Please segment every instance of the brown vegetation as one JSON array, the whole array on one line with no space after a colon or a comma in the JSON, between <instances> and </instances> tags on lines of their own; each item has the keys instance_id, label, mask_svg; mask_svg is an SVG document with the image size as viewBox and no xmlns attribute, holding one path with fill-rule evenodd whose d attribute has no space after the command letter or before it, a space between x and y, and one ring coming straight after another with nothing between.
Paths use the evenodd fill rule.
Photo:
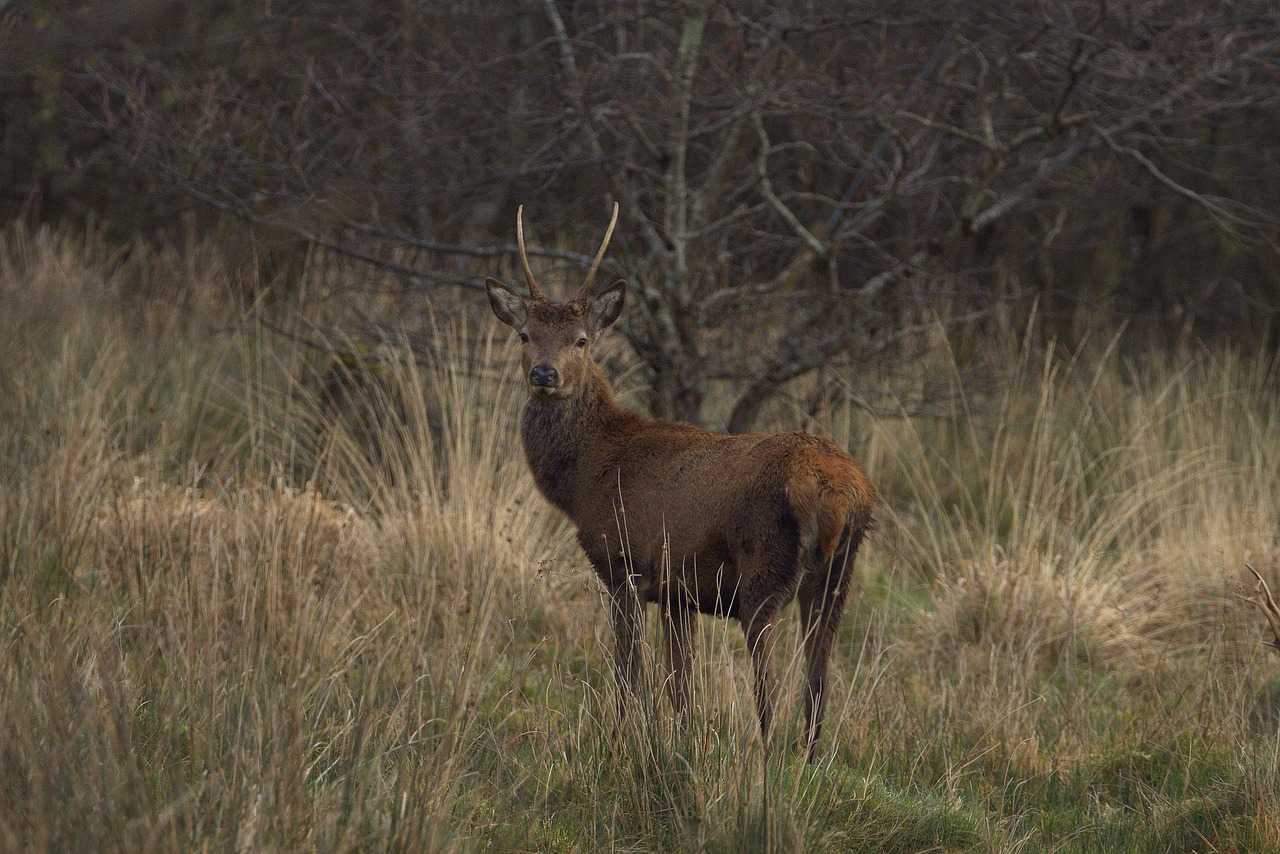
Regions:
<instances>
[{"instance_id":1,"label":"brown vegetation","mask_svg":"<svg viewBox=\"0 0 1280 854\"><path fill-rule=\"evenodd\" d=\"M1036 850L1271 850L1280 845L1277 670L1255 611L1232 596L1246 562L1277 584L1279 410L1271 364L1248 354L1187 350L1179 360L1123 358L1105 337L1076 354L1019 355L1014 341L951 342L1015 366L1010 384L973 390L955 364L935 355L926 367L962 390L952 411L930 418L876 418L855 407L779 414L779 429L802 423L856 448L883 498L832 653L825 733L814 768L755 744L750 659L737 631L711 620L695 635L687 726L661 711L615 719L598 582L563 521L540 500L518 445L518 348L441 325L456 359L384 363L411 422L383 418L389 452L377 466L340 424L318 432L323 411L312 390L329 357L266 331L231 299L213 247L200 247L194 268L176 253L137 250L125 260L97 235L13 227L0 239L0 769L0 847L16 849L588 850ZM803 685L803 640L793 617L779 622L779 692L790 702ZM802 737L804 721L780 710L775 729ZM199 295L198 316L169 296ZM647 632L640 651L648 659L663 644ZM474 365L508 364L500 375L473 372ZM152 294L142 315L128 293ZM439 432L416 428L435 409Z\"/></svg>"}]
</instances>

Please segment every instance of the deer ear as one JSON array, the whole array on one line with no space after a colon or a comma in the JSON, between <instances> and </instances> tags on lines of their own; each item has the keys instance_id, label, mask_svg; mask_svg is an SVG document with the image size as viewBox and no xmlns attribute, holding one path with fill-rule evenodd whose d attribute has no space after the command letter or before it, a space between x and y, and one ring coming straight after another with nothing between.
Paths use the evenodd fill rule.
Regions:
<instances>
[{"instance_id":1,"label":"deer ear","mask_svg":"<svg viewBox=\"0 0 1280 854\"><path fill-rule=\"evenodd\" d=\"M589 315L593 329L597 331L602 331L612 325L621 315L625 303L626 281L619 279L592 297L589 309Z\"/></svg>"},{"instance_id":2,"label":"deer ear","mask_svg":"<svg viewBox=\"0 0 1280 854\"><path fill-rule=\"evenodd\" d=\"M505 324L514 328L523 324L526 314L526 308L524 299L513 292L504 283L492 278L486 278L485 285L490 305L497 318Z\"/></svg>"}]
</instances>

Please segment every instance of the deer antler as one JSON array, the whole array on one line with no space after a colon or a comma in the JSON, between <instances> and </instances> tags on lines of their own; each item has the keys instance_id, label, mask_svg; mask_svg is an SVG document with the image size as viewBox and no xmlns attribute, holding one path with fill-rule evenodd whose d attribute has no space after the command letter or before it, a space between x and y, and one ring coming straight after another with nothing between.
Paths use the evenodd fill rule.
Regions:
<instances>
[{"instance_id":1,"label":"deer antler","mask_svg":"<svg viewBox=\"0 0 1280 854\"><path fill-rule=\"evenodd\" d=\"M618 219L619 211L619 206L616 201L613 206L612 215L601 244L588 270L584 281L577 294L577 299L583 299L590 296L594 283L595 278L604 257Z\"/></svg>"},{"instance_id":2,"label":"deer antler","mask_svg":"<svg viewBox=\"0 0 1280 854\"><path fill-rule=\"evenodd\" d=\"M531 295L536 301L546 301L546 296L538 285L530 266L526 250L522 217L523 204L517 208L517 220L516 224L518 251L524 277Z\"/></svg>"},{"instance_id":3,"label":"deer antler","mask_svg":"<svg viewBox=\"0 0 1280 854\"><path fill-rule=\"evenodd\" d=\"M1254 567L1246 563L1245 566L1257 580L1254 596L1239 596L1240 600L1256 605L1263 613L1271 629L1273 640L1263 642L1280 653L1280 606L1276 602L1265 579Z\"/></svg>"}]
</instances>

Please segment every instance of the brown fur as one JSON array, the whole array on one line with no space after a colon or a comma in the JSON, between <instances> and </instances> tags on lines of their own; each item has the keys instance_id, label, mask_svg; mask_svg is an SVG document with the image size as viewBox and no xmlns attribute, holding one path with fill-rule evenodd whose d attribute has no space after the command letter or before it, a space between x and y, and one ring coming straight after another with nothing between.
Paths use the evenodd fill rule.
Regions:
<instances>
[{"instance_id":1,"label":"brown fur","mask_svg":"<svg viewBox=\"0 0 1280 854\"><path fill-rule=\"evenodd\" d=\"M581 546L610 594L617 663L623 685L634 689L639 676L638 646L645 602L658 603L665 617L672 695L682 715L686 710L692 615L697 612L739 618L752 653L762 734L767 737L771 720L773 688L770 665L773 629L782 606L798 597L804 623L808 686L806 741L811 757L819 735L829 655L846 597L853 556L871 522L875 494L871 483L852 458L829 441L802 433L723 435L681 424L650 420L618 407L607 379L590 357L589 344L621 312L621 282L588 300L585 296L566 304L522 299L495 281L488 286L496 315L522 333L525 377L534 366L555 368L560 382L552 391L532 385L520 427L525 452L539 491L576 524Z\"/></svg>"}]
</instances>

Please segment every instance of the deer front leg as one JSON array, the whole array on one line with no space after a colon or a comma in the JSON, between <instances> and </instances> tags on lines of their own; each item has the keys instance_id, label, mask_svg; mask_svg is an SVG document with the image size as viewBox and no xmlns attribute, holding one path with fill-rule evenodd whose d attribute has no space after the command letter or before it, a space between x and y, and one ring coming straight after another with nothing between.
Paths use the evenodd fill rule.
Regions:
<instances>
[{"instance_id":1,"label":"deer front leg","mask_svg":"<svg viewBox=\"0 0 1280 854\"><path fill-rule=\"evenodd\" d=\"M694 614L687 609L673 606L668 603L662 606L667 653L668 673L665 682L679 722L687 721L691 700L690 676L692 664L692 639Z\"/></svg>"},{"instance_id":2,"label":"deer front leg","mask_svg":"<svg viewBox=\"0 0 1280 854\"><path fill-rule=\"evenodd\" d=\"M615 674L618 684L618 707L620 720L624 717L628 699L634 699L639 692L643 666L641 643L644 633L644 607L627 564L611 558L611 553L617 554L617 547L610 548L609 538L583 529L578 532L579 543L609 595L607 604L615 645L614 654Z\"/></svg>"},{"instance_id":3,"label":"deer front leg","mask_svg":"<svg viewBox=\"0 0 1280 854\"><path fill-rule=\"evenodd\" d=\"M619 716L624 716L627 701L636 699L639 695L643 665L641 647L644 629L644 610L635 590L631 585L622 585L610 591L610 613L615 642L615 666L619 689Z\"/></svg>"}]
</instances>

